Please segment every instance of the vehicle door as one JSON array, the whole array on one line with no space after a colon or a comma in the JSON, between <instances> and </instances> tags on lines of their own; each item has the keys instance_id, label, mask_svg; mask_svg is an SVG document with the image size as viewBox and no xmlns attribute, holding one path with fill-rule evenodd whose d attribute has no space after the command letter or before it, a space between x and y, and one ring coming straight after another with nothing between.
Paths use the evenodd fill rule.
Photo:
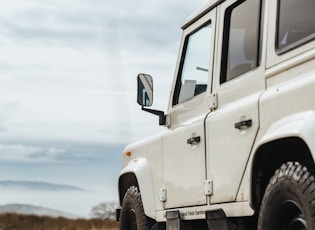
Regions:
<instances>
[{"instance_id":1,"label":"vehicle door","mask_svg":"<svg viewBox=\"0 0 315 230\"><path fill-rule=\"evenodd\" d=\"M220 5L220 27L217 31L219 37L215 75L213 86L213 92L217 97L217 108L208 115L206 122L207 152L208 178L213 183L213 194L211 197L211 203L218 203L235 201L246 166L259 126L259 112L258 103L260 96L265 89L264 70L265 64L262 56L265 56L262 41L264 24L261 18L263 4L261 0L228 0Z\"/></svg>"},{"instance_id":2,"label":"vehicle door","mask_svg":"<svg viewBox=\"0 0 315 230\"><path fill-rule=\"evenodd\" d=\"M206 204L206 198L204 194L204 182L206 178L205 134L204 129L204 124L205 118L209 112L209 97L211 90L213 63L214 46L215 28L215 11L213 10L202 17L191 25L184 29L183 36L178 63L169 106L170 125L168 133L164 136L163 181L166 190L167 198L165 202L165 208L173 208L177 207L201 205Z\"/></svg>"}]
</instances>

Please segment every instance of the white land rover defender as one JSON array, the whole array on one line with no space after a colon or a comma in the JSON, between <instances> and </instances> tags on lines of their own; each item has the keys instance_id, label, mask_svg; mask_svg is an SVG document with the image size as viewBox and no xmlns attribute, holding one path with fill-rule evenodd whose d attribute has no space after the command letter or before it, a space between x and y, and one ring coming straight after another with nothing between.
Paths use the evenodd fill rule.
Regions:
<instances>
[{"instance_id":1,"label":"white land rover defender","mask_svg":"<svg viewBox=\"0 0 315 230\"><path fill-rule=\"evenodd\" d=\"M315 23L315 0L210 0L183 25L183 36L170 97L167 113L146 108L152 105L153 89L153 80L148 74L138 74L138 101L143 110L159 115L160 123L168 128L162 135L127 146L123 154L123 165L118 184L121 209L117 209L117 215L122 230L133 229L166 229L171 230L188 229L212 229L315 230L315 224Z\"/></svg>"}]
</instances>

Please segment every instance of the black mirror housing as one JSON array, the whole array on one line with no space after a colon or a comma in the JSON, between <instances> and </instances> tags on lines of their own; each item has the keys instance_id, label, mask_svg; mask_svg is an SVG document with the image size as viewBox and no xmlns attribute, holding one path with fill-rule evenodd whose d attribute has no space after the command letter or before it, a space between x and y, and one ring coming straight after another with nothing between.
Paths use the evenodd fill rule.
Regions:
<instances>
[{"instance_id":1,"label":"black mirror housing","mask_svg":"<svg viewBox=\"0 0 315 230\"><path fill-rule=\"evenodd\" d=\"M142 106L150 107L153 103L153 79L150 75L146 74L139 74L137 78L137 103Z\"/></svg>"}]
</instances>

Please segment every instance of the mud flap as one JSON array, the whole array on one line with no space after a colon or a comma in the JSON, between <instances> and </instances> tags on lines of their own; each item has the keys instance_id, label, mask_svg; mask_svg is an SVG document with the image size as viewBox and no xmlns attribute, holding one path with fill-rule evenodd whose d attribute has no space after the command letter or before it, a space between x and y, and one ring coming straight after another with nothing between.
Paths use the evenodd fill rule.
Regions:
<instances>
[{"instance_id":1,"label":"mud flap","mask_svg":"<svg viewBox=\"0 0 315 230\"><path fill-rule=\"evenodd\" d=\"M116 210L116 221L120 221L120 218L121 208L117 209Z\"/></svg>"},{"instance_id":2,"label":"mud flap","mask_svg":"<svg viewBox=\"0 0 315 230\"><path fill-rule=\"evenodd\" d=\"M166 230L187 230L187 229L183 223L183 222L180 218L180 212L178 211L168 211L170 212L166 212L166 220L167 218L166 225Z\"/></svg>"},{"instance_id":3,"label":"mud flap","mask_svg":"<svg viewBox=\"0 0 315 230\"><path fill-rule=\"evenodd\" d=\"M225 230L232 230L236 229L234 224L231 223L227 218L224 211L221 209L216 210L206 211L206 218L209 230L218 230L216 229Z\"/></svg>"}]
</instances>

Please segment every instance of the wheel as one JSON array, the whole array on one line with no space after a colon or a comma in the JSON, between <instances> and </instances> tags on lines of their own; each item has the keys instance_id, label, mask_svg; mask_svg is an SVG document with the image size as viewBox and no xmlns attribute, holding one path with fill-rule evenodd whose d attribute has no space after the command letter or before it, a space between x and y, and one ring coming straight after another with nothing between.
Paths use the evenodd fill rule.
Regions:
<instances>
[{"instance_id":1,"label":"wheel","mask_svg":"<svg viewBox=\"0 0 315 230\"><path fill-rule=\"evenodd\" d=\"M144 212L141 196L141 195L137 187L133 186L131 186L127 191L124 198L122 203L122 207L120 217L120 230L150 230L154 223L156 223L152 219L147 217Z\"/></svg>"},{"instance_id":2,"label":"wheel","mask_svg":"<svg viewBox=\"0 0 315 230\"><path fill-rule=\"evenodd\" d=\"M268 185L263 198L259 215L258 226L258 230L310 230L315 229L315 186L314 169L313 165L307 167L302 165L298 162L289 162L282 165L275 173Z\"/></svg>"}]
</instances>

